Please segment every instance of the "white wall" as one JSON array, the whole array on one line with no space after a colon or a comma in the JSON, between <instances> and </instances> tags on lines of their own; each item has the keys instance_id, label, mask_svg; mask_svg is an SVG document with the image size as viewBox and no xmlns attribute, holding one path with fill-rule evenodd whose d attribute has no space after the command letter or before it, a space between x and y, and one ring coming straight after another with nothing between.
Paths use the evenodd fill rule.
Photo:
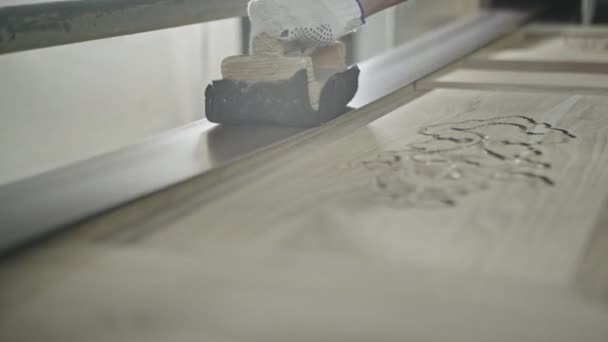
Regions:
<instances>
[{"instance_id":1,"label":"white wall","mask_svg":"<svg viewBox=\"0 0 608 342\"><path fill-rule=\"evenodd\" d=\"M354 41L354 60L358 62L368 59L394 47L395 43L396 23L395 8L390 8L366 19L367 23L355 34ZM408 3L396 6L401 8Z\"/></svg>"},{"instance_id":2,"label":"white wall","mask_svg":"<svg viewBox=\"0 0 608 342\"><path fill-rule=\"evenodd\" d=\"M409 0L405 5L397 8L396 15L398 24L396 28L396 42L401 43L417 37L428 31L449 23L465 16L471 15L477 12L480 6L480 0Z\"/></svg>"},{"instance_id":3,"label":"white wall","mask_svg":"<svg viewBox=\"0 0 608 342\"><path fill-rule=\"evenodd\" d=\"M383 11L369 18L366 25L355 35L354 57L355 61L363 61L419 36L431 30L478 11L480 0L410 0L406 2L388 10Z\"/></svg>"},{"instance_id":4,"label":"white wall","mask_svg":"<svg viewBox=\"0 0 608 342\"><path fill-rule=\"evenodd\" d=\"M240 29L238 18L204 25L197 25L0 56L0 185L37 174L61 166L120 148L203 117L203 90L212 77L218 77L221 58L240 52Z\"/></svg>"}]
</instances>

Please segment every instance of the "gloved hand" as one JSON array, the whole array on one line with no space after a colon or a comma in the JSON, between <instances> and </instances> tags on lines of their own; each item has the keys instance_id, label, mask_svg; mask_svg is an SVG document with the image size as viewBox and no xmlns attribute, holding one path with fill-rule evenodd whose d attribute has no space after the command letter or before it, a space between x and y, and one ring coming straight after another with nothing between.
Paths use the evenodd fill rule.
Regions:
<instances>
[{"instance_id":1,"label":"gloved hand","mask_svg":"<svg viewBox=\"0 0 608 342\"><path fill-rule=\"evenodd\" d=\"M328 45L361 26L364 22L363 11L359 0L250 0L248 10L252 26L252 38L264 32L271 37L279 40L291 43L303 50Z\"/></svg>"}]
</instances>

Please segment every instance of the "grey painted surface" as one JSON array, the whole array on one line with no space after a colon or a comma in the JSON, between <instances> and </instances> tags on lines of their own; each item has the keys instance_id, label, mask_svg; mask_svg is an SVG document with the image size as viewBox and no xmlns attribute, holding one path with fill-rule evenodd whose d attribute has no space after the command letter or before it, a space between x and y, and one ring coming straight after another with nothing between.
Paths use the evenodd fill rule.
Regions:
<instances>
[{"instance_id":1,"label":"grey painted surface","mask_svg":"<svg viewBox=\"0 0 608 342\"><path fill-rule=\"evenodd\" d=\"M10 0L0 3L0 54L24 50L142 32L197 23L219 19L246 15L246 0L58 0L38 1L26 0Z\"/></svg>"}]
</instances>

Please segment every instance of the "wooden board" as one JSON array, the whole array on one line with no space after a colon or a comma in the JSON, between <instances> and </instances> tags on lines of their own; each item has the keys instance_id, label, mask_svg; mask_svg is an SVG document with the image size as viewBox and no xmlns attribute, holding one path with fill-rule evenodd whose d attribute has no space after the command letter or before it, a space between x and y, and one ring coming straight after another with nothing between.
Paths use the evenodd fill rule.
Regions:
<instances>
[{"instance_id":1,"label":"wooden board","mask_svg":"<svg viewBox=\"0 0 608 342\"><path fill-rule=\"evenodd\" d=\"M461 68L457 65L434 74L416 84L416 88L420 90L427 90L437 88L454 88L477 89L547 91L586 94L608 95L608 74L597 74L562 72L522 71L516 69L506 70L489 70L471 69L467 67Z\"/></svg>"},{"instance_id":2,"label":"wooden board","mask_svg":"<svg viewBox=\"0 0 608 342\"><path fill-rule=\"evenodd\" d=\"M533 25L497 42L465 59L443 69L417 83L417 89L426 90L437 88L453 88L476 89L546 91L601 95L608 94L608 27L583 28L564 26L543 26Z\"/></svg>"},{"instance_id":3,"label":"wooden board","mask_svg":"<svg viewBox=\"0 0 608 342\"><path fill-rule=\"evenodd\" d=\"M475 91L437 90L329 146L305 154L289 155L268 165L246 185L186 214L181 209L169 226L157 225L150 235L140 233L138 238L153 246L199 249L209 239L247 241L251 238L270 245L285 245L299 249L343 250L394 261L404 260L459 270L475 270L563 285L571 284L585 243L594 230L607 190L603 185L608 178L608 153L600 146L606 142L605 97L515 93L505 94ZM111 241L121 241L122 229L119 234L106 237ZM213 222L203 230L200 222ZM322 246L332 241L339 246Z\"/></svg>"},{"instance_id":4,"label":"wooden board","mask_svg":"<svg viewBox=\"0 0 608 342\"><path fill-rule=\"evenodd\" d=\"M487 47L472 55L468 60L464 61L462 65L468 68L487 69L567 72L588 73L608 73L608 26L581 27L577 26L551 25L531 25Z\"/></svg>"},{"instance_id":5,"label":"wooden board","mask_svg":"<svg viewBox=\"0 0 608 342\"><path fill-rule=\"evenodd\" d=\"M269 341L354 340L400 341L409 340L442 341L605 341L608 337L607 281L601 261L606 259L606 239L590 239L604 234L602 214L606 210L608 175L608 122L606 97L565 94L440 90L427 94L364 127L329 140L307 139L255 167L239 164L219 171L205 181L191 182L188 196L165 195L167 205L147 210L145 204L86 223L78 230L0 266L0 340L94 341L171 340Z\"/></svg>"},{"instance_id":6,"label":"wooden board","mask_svg":"<svg viewBox=\"0 0 608 342\"><path fill-rule=\"evenodd\" d=\"M608 26L602 26L587 28L582 27L554 26L542 26L532 25L505 38L474 54L472 58L482 58L497 61L534 61L557 62L604 63L608 63Z\"/></svg>"}]
</instances>

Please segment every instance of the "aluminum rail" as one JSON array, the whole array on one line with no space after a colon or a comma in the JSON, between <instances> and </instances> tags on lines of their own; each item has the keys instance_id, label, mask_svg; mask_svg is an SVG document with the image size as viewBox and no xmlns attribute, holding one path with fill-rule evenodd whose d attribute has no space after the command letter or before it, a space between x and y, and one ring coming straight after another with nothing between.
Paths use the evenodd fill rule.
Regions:
<instances>
[{"instance_id":1,"label":"aluminum rail","mask_svg":"<svg viewBox=\"0 0 608 342\"><path fill-rule=\"evenodd\" d=\"M0 2L0 54L117 36L192 24L226 18L246 15L247 0L5 0Z\"/></svg>"},{"instance_id":2,"label":"aluminum rail","mask_svg":"<svg viewBox=\"0 0 608 342\"><path fill-rule=\"evenodd\" d=\"M0 187L0 251L7 251L38 237L51 233L70 224L204 174L252 151L300 132L290 128L222 127L202 121L168 133L161 137L114 153L99 157L15 183ZM515 29L528 18L529 14L499 11L482 13L474 17L435 31L430 34L360 65L362 69L360 92L353 102L360 106L366 105L404 86L408 85L489 42Z\"/></svg>"}]
</instances>

